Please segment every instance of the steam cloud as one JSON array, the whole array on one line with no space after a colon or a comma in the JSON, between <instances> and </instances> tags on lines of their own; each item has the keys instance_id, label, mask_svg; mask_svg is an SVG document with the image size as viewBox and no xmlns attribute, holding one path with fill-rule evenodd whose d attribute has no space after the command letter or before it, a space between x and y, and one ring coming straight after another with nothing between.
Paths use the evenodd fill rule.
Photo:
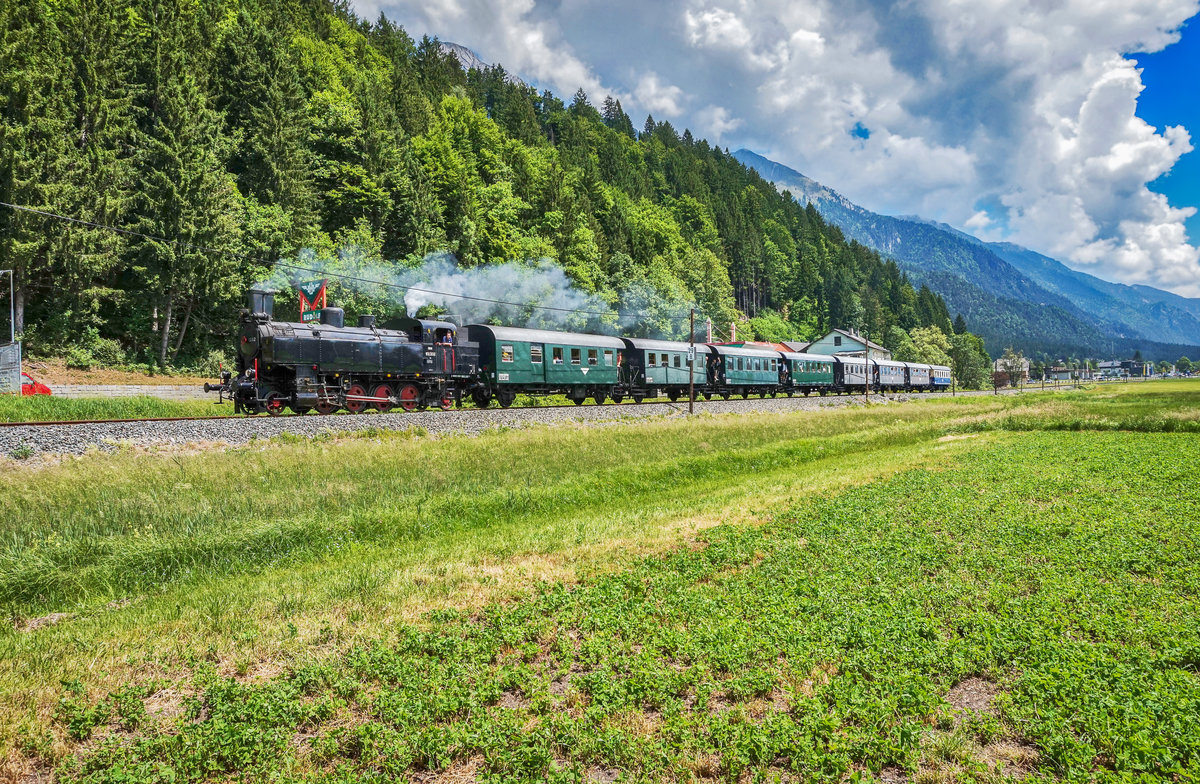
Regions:
<instances>
[{"instance_id":1,"label":"steam cloud","mask_svg":"<svg viewBox=\"0 0 1200 784\"><path fill-rule=\"evenodd\" d=\"M264 288L295 288L298 282L328 275L330 282L330 305L337 305L338 290L362 308L383 309L413 315L429 304L458 324L487 323L521 327L662 338L686 338L688 313L692 303L665 297L646 280L635 280L620 289L615 303L576 288L562 267L547 259L465 268L449 253L429 254L416 266L383 263L353 246L339 250L337 261L319 258L312 250L302 250L295 264L313 272L277 267L271 277L255 285Z\"/></svg>"}]
</instances>

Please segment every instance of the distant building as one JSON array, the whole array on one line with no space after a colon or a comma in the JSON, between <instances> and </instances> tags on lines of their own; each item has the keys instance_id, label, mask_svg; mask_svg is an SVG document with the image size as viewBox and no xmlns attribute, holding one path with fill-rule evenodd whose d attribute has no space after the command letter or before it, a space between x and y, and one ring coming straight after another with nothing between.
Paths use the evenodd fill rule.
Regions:
<instances>
[{"instance_id":1,"label":"distant building","mask_svg":"<svg viewBox=\"0 0 1200 784\"><path fill-rule=\"evenodd\" d=\"M994 359L993 366L994 371L999 372L1009 372L1008 362L1002 359ZM1027 358L1022 358L1019 362L1021 371L1027 379L1030 373L1030 360Z\"/></svg>"},{"instance_id":2,"label":"distant building","mask_svg":"<svg viewBox=\"0 0 1200 784\"><path fill-rule=\"evenodd\" d=\"M806 345L802 344L801 352L815 354L862 357L869 348L871 359L891 359L891 351L849 330L834 329L825 336Z\"/></svg>"},{"instance_id":3,"label":"distant building","mask_svg":"<svg viewBox=\"0 0 1200 784\"><path fill-rule=\"evenodd\" d=\"M1068 381L1072 380L1075 372L1070 368L1064 365L1048 366L1045 371L1045 379L1049 381Z\"/></svg>"},{"instance_id":4,"label":"distant building","mask_svg":"<svg viewBox=\"0 0 1200 784\"><path fill-rule=\"evenodd\" d=\"M1153 362L1140 360L1114 360L1099 362L1096 373L1098 378L1122 378L1150 376L1154 374Z\"/></svg>"}]
</instances>

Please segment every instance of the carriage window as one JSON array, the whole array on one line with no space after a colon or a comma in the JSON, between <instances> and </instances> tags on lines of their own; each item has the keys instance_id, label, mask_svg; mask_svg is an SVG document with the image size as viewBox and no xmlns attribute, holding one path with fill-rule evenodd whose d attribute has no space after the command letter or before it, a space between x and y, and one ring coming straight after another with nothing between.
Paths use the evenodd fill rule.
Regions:
<instances>
[{"instance_id":1,"label":"carriage window","mask_svg":"<svg viewBox=\"0 0 1200 784\"><path fill-rule=\"evenodd\" d=\"M530 357L531 363L538 364L543 363L543 350L542 346L535 345L530 347Z\"/></svg>"},{"instance_id":2,"label":"carriage window","mask_svg":"<svg viewBox=\"0 0 1200 784\"><path fill-rule=\"evenodd\" d=\"M841 336L835 336L834 339L834 345L837 346L841 346L842 344L842 340Z\"/></svg>"},{"instance_id":3,"label":"carriage window","mask_svg":"<svg viewBox=\"0 0 1200 784\"><path fill-rule=\"evenodd\" d=\"M681 367L681 355L676 354L673 359L674 359L673 363L676 368Z\"/></svg>"},{"instance_id":4,"label":"carriage window","mask_svg":"<svg viewBox=\"0 0 1200 784\"><path fill-rule=\"evenodd\" d=\"M514 353L512 345L502 345L501 350L501 362L510 363L514 361Z\"/></svg>"},{"instance_id":5,"label":"carriage window","mask_svg":"<svg viewBox=\"0 0 1200 784\"><path fill-rule=\"evenodd\" d=\"M770 370L774 371L778 370L777 360L771 358L770 363Z\"/></svg>"},{"instance_id":6,"label":"carriage window","mask_svg":"<svg viewBox=\"0 0 1200 784\"><path fill-rule=\"evenodd\" d=\"M652 352L647 355L648 357L648 367L657 367L657 355Z\"/></svg>"},{"instance_id":7,"label":"carriage window","mask_svg":"<svg viewBox=\"0 0 1200 784\"><path fill-rule=\"evenodd\" d=\"M559 365L563 364L563 349L560 347L554 347L552 350L552 360L553 364Z\"/></svg>"},{"instance_id":8,"label":"carriage window","mask_svg":"<svg viewBox=\"0 0 1200 784\"><path fill-rule=\"evenodd\" d=\"M588 365L593 366L598 365L598 351L595 349L588 349Z\"/></svg>"},{"instance_id":9,"label":"carriage window","mask_svg":"<svg viewBox=\"0 0 1200 784\"><path fill-rule=\"evenodd\" d=\"M604 353L604 360L606 366L613 366L613 350L606 350Z\"/></svg>"},{"instance_id":10,"label":"carriage window","mask_svg":"<svg viewBox=\"0 0 1200 784\"><path fill-rule=\"evenodd\" d=\"M668 367L669 365L668 355L664 353L660 355L660 364L664 367Z\"/></svg>"},{"instance_id":11,"label":"carriage window","mask_svg":"<svg viewBox=\"0 0 1200 784\"><path fill-rule=\"evenodd\" d=\"M753 369L756 371L762 370L762 363L761 359L754 359L754 365Z\"/></svg>"},{"instance_id":12,"label":"carriage window","mask_svg":"<svg viewBox=\"0 0 1200 784\"><path fill-rule=\"evenodd\" d=\"M582 349L578 348L571 348L571 364L576 365L580 365L582 357Z\"/></svg>"}]
</instances>

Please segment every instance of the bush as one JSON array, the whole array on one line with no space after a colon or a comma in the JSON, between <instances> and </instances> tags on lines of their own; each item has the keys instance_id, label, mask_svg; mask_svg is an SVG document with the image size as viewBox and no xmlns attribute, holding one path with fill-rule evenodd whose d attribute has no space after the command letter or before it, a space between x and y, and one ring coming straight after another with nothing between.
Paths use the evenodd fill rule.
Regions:
<instances>
[{"instance_id":1,"label":"bush","mask_svg":"<svg viewBox=\"0 0 1200 784\"><path fill-rule=\"evenodd\" d=\"M117 340L109 338L97 338L90 347L90 354L96 363L106 366L122 365L126 360L125 350Z\"/></svg>"},{"instance_id":2,"label":"bush","mask_svg":"<svg viewBox=\"0 0 1200 784\"><path fill-rule=\"evenodd\" d=\"M94 359L90 351L79 346L71 346L66 349L64 356L65 363L68 368L84 370L90 370L94 363Z\"/></svg>"},{"instance_id":3,"label":"bush","mask_svg":"<svg viewBox=\"0 0 1200 784\"><path fill-rule=\"evenodd\" d=\"M200 363L198 368L201 374L206 375L217 376L223 368L230 369L231 365L224 353L219 350L212 350L207 355Z\"/></svg>"}]
</instances>

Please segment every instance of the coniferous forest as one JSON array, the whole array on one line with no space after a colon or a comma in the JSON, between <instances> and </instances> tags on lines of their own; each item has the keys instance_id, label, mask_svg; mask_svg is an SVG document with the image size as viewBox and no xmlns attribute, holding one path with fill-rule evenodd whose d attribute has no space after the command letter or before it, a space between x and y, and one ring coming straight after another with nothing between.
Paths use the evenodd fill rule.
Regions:
<instances>
[{"instance_id":1,"label":"coniferous forest","mask_svg":"<svg viewBox=\"0 0 1200 784\"><path fill-rule=\"evenodd\" d=\"M23 0L0 7L0 201L80 220L74 223L0 206L0 267L15 269L16 326L30 355L62 355L83 362L201 367L212 352L226 351L244 290L269 275L272 261L306 255L335 263L345 248L396 267L412 267L432 253L451 252L465 269L506 262L554 263L585 294L613 304L632 282L653 293L655 302L690 306L722 328L738 321L738 338L810 339L832 327L862 329L906 357L953 362L961 384L979 385L988 369L982 344L929 288L914 289L894 263L864 247L703 139L650 117L636 124L616 99L579 92L567 99L533 89L499 67L467 71L432 38L416 39L383 18L373 23L356 17L345 3L326 0Z\"/></svg>"}]
</instances>

